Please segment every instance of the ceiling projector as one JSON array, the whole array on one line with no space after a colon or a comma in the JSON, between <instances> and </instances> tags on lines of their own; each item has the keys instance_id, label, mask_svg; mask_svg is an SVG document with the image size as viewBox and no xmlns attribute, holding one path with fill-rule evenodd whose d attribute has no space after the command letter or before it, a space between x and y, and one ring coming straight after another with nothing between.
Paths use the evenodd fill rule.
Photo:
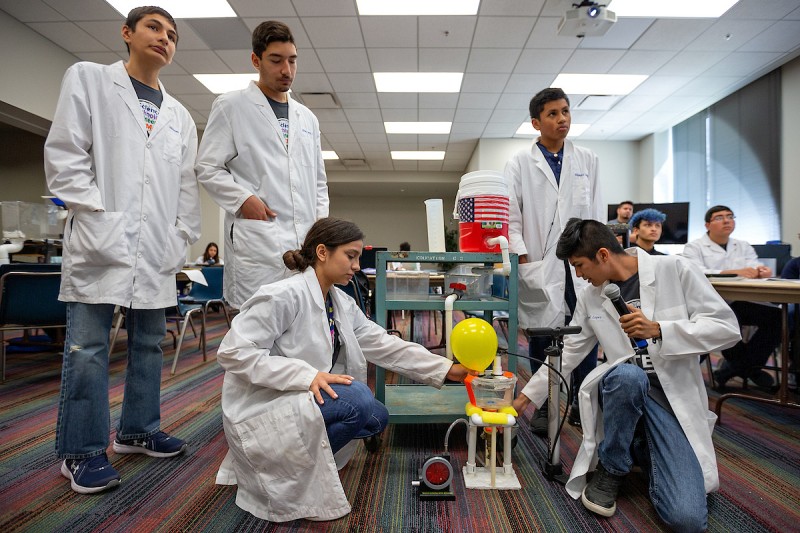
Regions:
<instances>
[{"instance_id":1,"label":"ceiling projector","mask_svg":"<svg viewBox=\"0 0 800 533\"><path fill-rule=\"evenodd\" d=\"M573 36L581 38L588 36L600 36L605 35L617 19L616 14L612 11L608 10L606 6L585 0L580 4L573 4L573 9L568 10L560 22L558 29L558 35L565 36Z\"/></svg>"}]
</instances>

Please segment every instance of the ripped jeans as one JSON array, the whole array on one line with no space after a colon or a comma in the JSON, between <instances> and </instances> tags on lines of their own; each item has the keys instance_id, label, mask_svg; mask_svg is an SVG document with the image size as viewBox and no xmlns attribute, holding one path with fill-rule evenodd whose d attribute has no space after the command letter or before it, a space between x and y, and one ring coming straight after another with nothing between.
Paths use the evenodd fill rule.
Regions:
<instances>
[{"instance_id":1,"label":"ripped jeans","mask_svg":"<svg viewBox=\"0 0 800 533\"><path fill-rule=\"evenodd\" d=\"M83 459L106 453L110 437L109 374L109 338L114 308L114 304L90 304L67 302L67 325L56 435L56 453L59 458ZM123 402L117 433L122 439L143 438L158 432L160 428L160 387L163 354L160 345L166 332L165 309L126 309L126 327L128 334L128 355Z\"/></svg>"}]
</instances>

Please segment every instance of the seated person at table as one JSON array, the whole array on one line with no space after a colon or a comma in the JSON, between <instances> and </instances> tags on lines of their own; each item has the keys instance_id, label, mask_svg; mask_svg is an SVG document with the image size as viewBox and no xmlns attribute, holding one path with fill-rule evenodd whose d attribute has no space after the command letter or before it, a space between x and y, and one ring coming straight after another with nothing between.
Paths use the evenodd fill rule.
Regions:
<instances>
[{"instance_id":1,"label":"seated person at table","mask_svg":"<svg viewBox=\"0 0 800 533\"><path fill-rule=\"evenodd\" d=\"M352 299L333 284L346 285L358 270L364 235L352 222L323 217L310 228L301 249L284 253L286 267L301 272L283 280L261 287L243 306L219 348L218 360L226 372L222 389L223 426L230 449L217 476L218 484L238 484L236 505L260 518L280 522L298 519L334 520L351 512L337 471L352 455L357 440L380 434L389 422L387 408L376 400L366 384L368 361L434 387L441 387L445 379L461 380L468 374L465 368L420 346L391 335L363 314Z\"/></svg>"},{"instance_id":2,"label":"seated person at table","mask_svg":"<svg viewBox=\"0 0 800 533\"><path fill-rule=\"evenodd\" d=\"M196 259L195 264L198 265L207 266L224 265L221 257L218 253L218 247L216 243L210 242L207 246L203 254Z\"/></svg>"},{"instance_id":3,"label":"seated person at table","mask_svg":"<svg viewBox=\"0 0 800 533\"><path fill-rule=\"evenodd\" d=\"M748 340L722 352L724 360L714 374L718 390L724 390L726 383L735 376L750 379L760 387L770 387L774 385L773 377L761 369L780 342L781 328L781 318L780 309L772 305L741 301L728 302L740 325L756 326L757 330ZM705 274L731 274L750 279L768 278L772 276L772 270L759 263L756 252L748 242L729 237L735 228L735 217L731 209L725 206L719 205L709 208L705 215L706 234L686 245L682 254L700 267Z\"/></svg>"},{"instance_id":4,"label":"seated person at table","mask_svg":"<svg viewBox=\"0 0 800 533\"><path fill-rule=\"evenodd\" d=\"M715 417L708 409L708 400L697 355L734 344L741 338L734 314L704 276L686 260L676 256L649 256L645 251L632 248L624 252L611 231L599 221L572 218L558 240L556 256L567 260L590 286L580 292L571 325L583 328L580 334L565 336L561 372L567 374L576 367L599 340L607 359L587 376L578 392L584 437L565 489L591 511L607 518L615 514L618 489L635 461L650 475L649 495L657 513L673 531L704 531L708 526L706 494L719 488L719 480L711 432ZM541 407L548 393L548 368L541 367L514 401L513 407L521 413L530 402ZM620 316L603 290L610 281L618 285L631 313ZM647 339L645 355L634 355L633 339ZM596 463L596 470L587 485L586 476Z\"/></svg>"},{"instance_id":5,"label":"seated person at table","mask_svg":"<svg viewBox=\"0 0 800 533\"><path fill-rule=\"evenodd\" d=\"M630 226L637 236L635 246L644 249L649 255L666 255L654 249L654 244L661 238L663 222L666 220L666 215L656 209L648 208L634 214L630 221Z\"/></svg>"}]
</instances>

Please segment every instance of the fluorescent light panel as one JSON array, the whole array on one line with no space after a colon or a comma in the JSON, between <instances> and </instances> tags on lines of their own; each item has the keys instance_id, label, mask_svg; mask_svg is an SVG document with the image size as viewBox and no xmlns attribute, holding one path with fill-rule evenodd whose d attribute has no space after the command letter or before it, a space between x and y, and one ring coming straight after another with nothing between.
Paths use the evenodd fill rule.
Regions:
<instances>
[{"instance_id":1,"label":"fluorescent light panel","mask_svg":"<svg viewBox=\"0 0 800 533\"><path fill-rule=\"evenodd\" d=\"M196 18L225 18L237 16L226 0L160 0L157 6L164 9L172 15L175 19ZM106 2L119 12L123 17L127 17L128 13L134 8L142 6L143 4L142 0L106 0Z\"/></svg>"},{"instance_id":2,"label":"fluorescent light panel","mask_svg":"<svg viewBox=\"0 0 800 533\"><path fill-rule=\"evenodd\" d=\"M372 15L406 15L413 16L436 15L475 15L478 11L480 0L357 0L358 13L363 16Z\"/></svg>"},{"instance_id":3,"label":"fluorescent light panel","mask_svg":"<svg viewBox=\"0 0 800 533\"><path fill-rule=\"evenodd\" d=\"M659 2L655 1L631 0L613 0L608 7L619 17L677 18L715 18L719 17L729 10L738 0L673 0Z\"/></svg>"},{"instance_id":4,"label":"fluorescent light panel","mask_svg":"<svg viewBox=\"0 0 800 533\"><path fill-rule=\"evenodd\" d=\"M385 130L387 134L450 134L452 122L384 122Z\"/></svg>"},{"instance_id":5,"label":"fluorescent light panel","mask_svg":"<svg viewBox=\"0 0 800 533\"><path fill-rule=\"evenodd\" d=\"M339 158L338 154L334 151L330 150L322 150L322 155L324 160L338 160Z\"/></svg>"},{"instance_id":6,"label":"fluorescent light panel","mask_svg":"<svg viewBox=\"0 0 800 533\"><path fill-rule=\"evenodd\" d=\"M463 73L433 72L422 73L418 72L377 72L373 74L378 92L402 92L417 93L421 92L432 93L456 93L460 91Z\"/></svg>"},{"instance_id":7,"label":"fluorescent light panel","mask_svg":"<svg viewBox=\"0 0 800 533\"><path fill-rule=\"evenodd\" d=\"M258 81L258 73L250 74L195 74L194 77L214 94L220 94L232 91L246 88L251 81Z\"/></svg>"},{"instance_id":8,"label":"fluorescent light panel","mask_svg":"<svg viewBox=\"0 0 800 533\"><path fill-rule=\"evenodd\" d=\"M539 132L535 129L530 121L523 122L515 133L515 135L522 136L538 136ZM586 124L572 123L567 137L578 137L588 129L592 124Z\"/></svg>"},{"instance_id":9,"label":"fluorescent light panel","mask_svg":"<svg viewBox=\"0 0 800 533\"><path fill-rule=\"evenodd\" d=\"M612 95L627 95L649 77L644 75L600 74L566 74L562 73L557 76L551 87L557 87L563 89L566 94Z\"/></svg>"},{"instance_id":10,"label":"fluorescent light panel","mask_svg":"<svg viewBox=\"0 0 800 533\"><path fill-rule=\"evenodd\" d=\"M391 151L391 158L394 160L443 160L445 156L445 151Z\"/></svg>"}]
</instances>

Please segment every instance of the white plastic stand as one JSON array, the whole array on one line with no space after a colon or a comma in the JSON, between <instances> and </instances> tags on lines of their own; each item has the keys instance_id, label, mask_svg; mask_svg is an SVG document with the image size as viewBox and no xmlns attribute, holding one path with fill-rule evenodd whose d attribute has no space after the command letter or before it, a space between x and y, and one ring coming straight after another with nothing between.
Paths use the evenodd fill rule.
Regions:
<instances>
[{"instance_id":1,"label":"white plastic stand","mask_svg":"<svg viewBox=\"0 0 800 533\"><path fill-rule=\"evenodd\" d=\"M511 428L514 424L509 425L491 424L476 424L471 417L468 423L468 458L467 465L462 468L466 489L481 489L518 490L522 488L511 462L511 445L512 435ZM479 427L492 427L491 456L488 467L476 467L476 446ZM499 470L496 465L496 452L497 436L499 427L507 428L503 433L503 465Z\"/></svg>"}]
</instances>

